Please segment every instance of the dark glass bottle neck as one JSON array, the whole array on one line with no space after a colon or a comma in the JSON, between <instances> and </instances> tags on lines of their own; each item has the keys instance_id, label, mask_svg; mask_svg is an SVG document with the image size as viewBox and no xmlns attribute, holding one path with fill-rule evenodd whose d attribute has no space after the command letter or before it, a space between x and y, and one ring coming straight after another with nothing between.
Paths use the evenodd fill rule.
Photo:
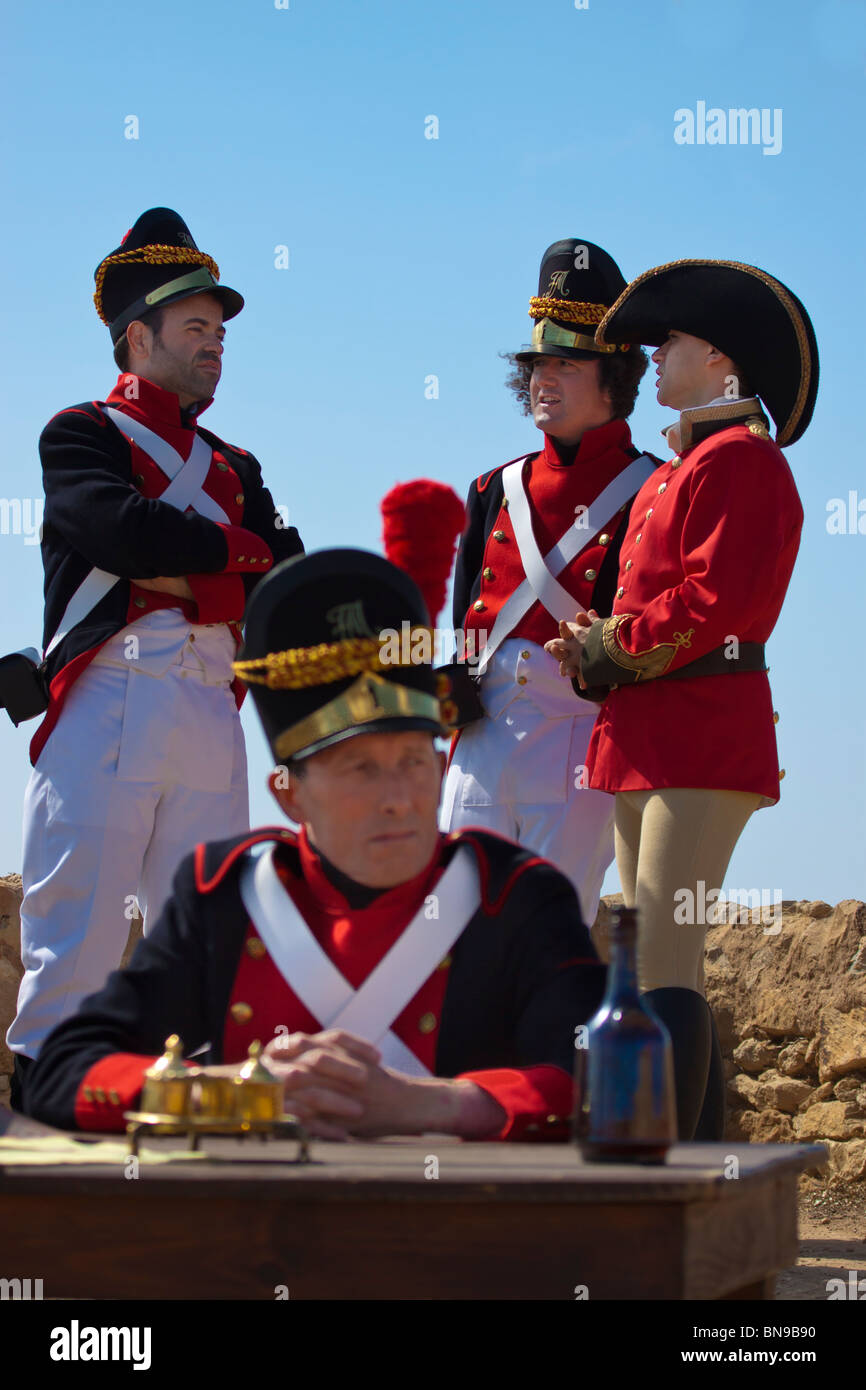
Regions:
<instances>
[{"instance_id":1,"label":"dark glass bottle neck","mask_svg":"<svg viewBox=\"0 0 866 1390\"><path fill-rule=\"evenodd\" d=\"M614 926L605 1002L609 1004L635 1001L639 998L637 975L636 944L636 926L619 922Z\"/></svg>"}]
</instances>

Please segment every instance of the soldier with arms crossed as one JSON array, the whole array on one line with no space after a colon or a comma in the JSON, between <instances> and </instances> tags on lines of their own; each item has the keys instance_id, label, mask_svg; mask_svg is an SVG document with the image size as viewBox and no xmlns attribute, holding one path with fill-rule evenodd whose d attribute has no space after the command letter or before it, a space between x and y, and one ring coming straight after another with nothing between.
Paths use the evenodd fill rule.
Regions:
<instances>
[{"instance_id":1,"label":"soldier with arms crossed","mask_svg":"<svg viewBox=\"0 0 866 1390\"><path fill-rule=\"evenodd\" d=\"M179 859L200 837L237 833L249 825L246 759L238 708L244 692L231 673L247 596L271 565L302 550L297 531L282 524L255 457L198 426L220 380L225 321L241 312L243 297L220 283L212 258L198 250L183 220L169 208L145 212L96 272L95 306L110 331L120 378L106 399L68 407L50 421L39 440L46 497L42 551L45 572L44 673L49 692L47 712L30 746L33 769L25 796L22 923L23 978L8 1042L17 1059L12 1098L17 1105L21 1078L52 1027L102 983L121 957L137 902L147 931L161 909Z\"/></svg>"}]
</instances>

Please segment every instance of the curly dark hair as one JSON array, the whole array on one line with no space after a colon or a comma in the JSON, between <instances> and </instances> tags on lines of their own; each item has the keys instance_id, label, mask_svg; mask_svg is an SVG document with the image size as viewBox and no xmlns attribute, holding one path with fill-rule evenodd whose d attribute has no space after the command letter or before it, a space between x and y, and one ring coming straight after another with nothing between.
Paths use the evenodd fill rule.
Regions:
<instances>
[{"instance_id":1,"label":"curly dark hair","mask_svg":"<svg viewBox=\"0 0 866 1390\"><path fill-rule=\"evenodd\" d=\"M121 372L127 372L129 368L129 346L125 330L123 334L114 346L113 354L116 365ZM137 316L136 320L150 327L155 335L159 334L163 323L164 313L162 306L158 306Z\"/></svg>"},{"instance_id":2,"label":"curly dark hair","mask_svg":"<svg viewBox=\"0 0 866 1390\"><path fill-rule=\"evenodd\" d=\"M649 365L648 356L640 346L632 344L627 351L598 355L600 388L609 392L613 418L627 419L634 409L640 381ZM514 392L526 415L531 415L530 394L530 382L534 360L518 361L515 353L502 353L502 358L511 365L512 370L506 381L506 387Z\"/></svg>"}]
</instances>

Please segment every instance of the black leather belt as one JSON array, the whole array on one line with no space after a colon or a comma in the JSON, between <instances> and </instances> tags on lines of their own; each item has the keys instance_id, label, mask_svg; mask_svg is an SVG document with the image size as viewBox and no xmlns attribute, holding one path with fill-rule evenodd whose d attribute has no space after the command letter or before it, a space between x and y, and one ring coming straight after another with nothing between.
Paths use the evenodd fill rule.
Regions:
<instances>
[{"instance_id":1,"label":"black leather belt","mask_svg":"<svg viewBox=\"0 0 866 1390\"><path fill-rule=\"evenodd\" d=\"M655 678L657 680L666 680L699 676L731 673L741 671L763 671L767 669L765 663L765 648L763 643L740 643L737 657L726 655L728 644L720 646L684 666Z\"/></svg>"}]
</instances>

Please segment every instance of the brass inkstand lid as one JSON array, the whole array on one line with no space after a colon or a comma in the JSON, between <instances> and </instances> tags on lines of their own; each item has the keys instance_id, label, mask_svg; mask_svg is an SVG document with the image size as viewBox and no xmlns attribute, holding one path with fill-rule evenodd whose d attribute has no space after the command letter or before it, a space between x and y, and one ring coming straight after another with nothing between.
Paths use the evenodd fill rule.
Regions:
<instances>
[{"instance_id":1,"label":"brass inkstand lid","mask_svg":"<svg viewBox=\"0 0 866 1390\"><path fill-rule=\"evenodd\" d=\"M262 1042L256 1039L250 1045L248 1051L248 1060L239 1068L238 1077L245 1082L271 1084L278 1083L278 1078L270 1070L262 1059Z\"/></svg>"},{"instance_id":2,"label":"brass inkstand lid","mask_svg":"<svg viewBox=\"0 0 866 1390\"><path fill-rule=\"evenodd\" d=\"M192 1084L199 1075L199 1069L184 1065L182 1043L178 1035L173 1034L165 1040L166 1052L145 1072L141 1103L142 1112L173 1117L188 1115L191 1106Z\"/></svg>"},{"instance_id":3,"label":"brass inkstand lid","mask_svg":"<svg viewBox=\"0 0 866 1390\"><path fill-rule=\"evenodd\" d=\"M183 1050L181 1040L177 1034L172 1034L165 1041L166 1052L149 1068L144 1073L146 1079L151 1080L163 1081L174 1080L188 1077L190 1069L185 1066L183 1059Z\"/></svg>"}]
</instances>

